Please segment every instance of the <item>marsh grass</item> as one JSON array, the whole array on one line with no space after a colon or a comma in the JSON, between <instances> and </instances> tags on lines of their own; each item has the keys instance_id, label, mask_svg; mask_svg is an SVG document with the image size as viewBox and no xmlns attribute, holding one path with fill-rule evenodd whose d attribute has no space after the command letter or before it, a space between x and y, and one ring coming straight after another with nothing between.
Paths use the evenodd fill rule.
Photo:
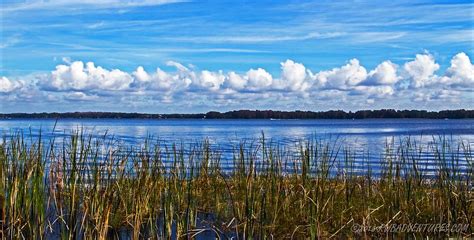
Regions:
<instances>
[{"instance_id":1,"label":"marsh grass","mask_svg":"<svg viewBox=\"0 0 474 240\"><path fill-rule=\"evenodd\" d=\"M259 142L243 142L235 146L230 162L224 163L223 154L206 140L192 145L178 144L162 145L151 138L132 146L120 143L109 137L93 137L78 130L61 141L25 137L21 134L3 138L0 148L0 215L2 239L199 239L294 239L384 237L444 236L465 237L472 236L474 210L472 152L468 143L462 142L457 143L445 137L434 137L430 144L422 144L410 138L387 141L384 152L375 164L369 161L369 153L360 154L336 140L327 142L315 140L301 142L296 148L287 149L262 137ZM352 225L375 226L403 223L436 224L467 224L468 228L460 232L353 232ZM432 156L428 164L424 158L427 153Z\"/></svg>"}]
</instances>

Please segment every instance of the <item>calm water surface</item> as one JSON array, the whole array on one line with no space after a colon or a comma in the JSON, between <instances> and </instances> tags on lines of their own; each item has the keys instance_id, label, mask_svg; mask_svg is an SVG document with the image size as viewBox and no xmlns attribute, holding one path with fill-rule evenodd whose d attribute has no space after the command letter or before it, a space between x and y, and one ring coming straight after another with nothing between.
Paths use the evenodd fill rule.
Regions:
<instances>
[{"instance_id":1,"label":"calm water surface","mask_svg":"<svg viewBox=\"0 0 474 240\"><path fill-rule=\"evenodd\" d=\"M183 120L156 120L134 119L62 119L58 121L54 130L55 120L51 119L9 119L0 121L0 128L2 135L8 135L20 132L37 136L41 130L43 137L49 138L53 136L60 137L68 134L77 129L83 129L87 132L100 136L106 132L110 135L127 143L135 143L140 142L149 135L166 142L185 143L191 143L207 139L213 144L223 147L243 141L259 140L264 132L265 137L281 144L293 145L293 143L306 139L323 139L343 141L348 144L370 150L376 150L383 146L387 139L398 139L409 136L422 141L430 141L433 137L446 136L456 141L463 140L470 143L474 143L474 119L462 120L403 119L376 119L354 120L203 120L199 119Z\"/></svg>"},{"instance_id":2,"label":"calm water surface","mask_svg":"<svg viewBox=\"0 0 474 240\"><path fill-rule=\"evenodd\" d=\"M41 131L42 139L54 137L61 139L75 130L81 129L88 133L100 136L107 132L111 136L118 140L131 145L141 143L146 138L151 136L162 144L183 143L192 145L205 139L209 140L212 146L221 151L224 159L227 157L231 158L233 149L241 142L258 142L263 132L267 141L292 149L304 140L313 139L339 143L350 147L363 156L369 152L375 166L379 165L380 156L387 140L393 139L397 142L409 136L419 143L429 143L433 138L446 137L450 139L455 143L462 141L474 148L474 119L464 120L401 119L332 120L204 120L200 119L182 120L109 119L61 119L56 124L54 119L10 119L8 120L0 120L0 130L3 137L21 132L28 136L37 137ZM427 166L435 156L426 155ZM468 169L470 164L462 163L463 168Z\"/></svg>"}]
</instances>

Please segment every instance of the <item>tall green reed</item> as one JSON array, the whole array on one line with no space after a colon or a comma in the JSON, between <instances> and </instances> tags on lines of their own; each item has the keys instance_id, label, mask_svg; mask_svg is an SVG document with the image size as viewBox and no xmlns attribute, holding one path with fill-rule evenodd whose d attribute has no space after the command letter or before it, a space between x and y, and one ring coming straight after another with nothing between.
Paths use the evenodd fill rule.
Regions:
<instances>
[{"instance_id":1,"label":"tall green reed","mask_svg":"<svg viewBox=\"0 0 474 240\"><path fill-rule=\"evenodd\" d=\"M460 223L469 226L462 232L442 232L446 236L470 236L473 227L472 154L469 143L456 141L445 137L434 137L427 145L413 138L389 139L382 154L374 160L367 151L362 153L339 140L324 141L315 139L300 142L293 149L263 137L258 141L240 143L235 146L232 156L228 158L208 140L194 144L163 144L149 137L142 144L128 145L108 136L94 137L79 130L60 141L50 141L48 146L41 137L29 139L20 134L4 137L0 147L0 214L2 238L56 239L118 239L125 236L131 239L192 239L204 236L219 238L258 239L353 237L421 236L428 233L353 232L352 225L371 226L410 223Z\"/></svg>"}]
</instances>

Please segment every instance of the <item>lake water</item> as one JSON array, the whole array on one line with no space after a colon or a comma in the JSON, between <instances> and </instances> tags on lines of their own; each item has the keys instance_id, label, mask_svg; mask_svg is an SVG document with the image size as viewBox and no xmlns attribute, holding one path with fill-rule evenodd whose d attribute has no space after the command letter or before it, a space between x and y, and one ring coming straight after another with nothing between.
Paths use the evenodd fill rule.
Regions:
<instances>
[{"instance_id":1,"label":"lake water","mask_svg":"<svg viewBox=\"0 0 474 240\"><path fill-rule=\"evenodd\" d=\"M427 143L438 137L443 136L447 137L455 142L463 141L474 148L474 119L462 120L403 119L330 120L205 120L201 119L159 120L135 119L62 119L57 122L55 127L55 119L9 119L0 121L0 129L3 136L22 132L27 135L37 136L41 130L43 138L59 137L66 136L74 130L83 129L87 132L100 136L107 132L111 136L130 145L140 143L148 136L152 136L165 144L176 143L192 144L203 140L208 139L212 146L223 152L223 156L230 156L230 152L240 142L258 142L264 132L266 140L290 148L295 146L303 140L316 139L332 141L336 140L357 150L362 154L371 153L371 157L379 157L386 141L392 139L398 140L409 136L422 143ZM428 161L433 156L427 156Z\"/></svg>"},{"instance_id":2,"label":"lake water","mask_svg":"<svg viewBox=\"0 0 474 240\"><path fill-rule=\"evenodd\" d=\"M135 119L62 119L57 122L54 133L52 132L55 125L55 120L49 119L9 119L0 121L0 130L3 135L21 131L38 135L40 128L44 137L59 136L70 133L74 130L82 128L88 132L100 135L106 132L126 142L135 143L150 135L163 140L169 140L177 142L189 142L206 138L217 143L225 144L231 141L246 139L259 139L264 132L266 138L285 143L289 143L313 137L324 139L342 138L351 141L355 140L361 145L376 146L383 143L386 138L393 137L397 138L405 136L421 137L429 139L433 136L446 135L454 138L474 141L474 119L462 120L403 119L377 119L355 120L203 120L199 119L183 120L157 120Z\"/></svg>"}]
</instances>

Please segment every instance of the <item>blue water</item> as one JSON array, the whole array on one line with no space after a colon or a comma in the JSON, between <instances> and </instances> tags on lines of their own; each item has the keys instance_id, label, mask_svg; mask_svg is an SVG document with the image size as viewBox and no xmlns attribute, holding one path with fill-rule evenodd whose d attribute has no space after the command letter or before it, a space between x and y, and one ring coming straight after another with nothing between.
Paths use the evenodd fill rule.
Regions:
<instances>
[{"instance_id":1,"label":"blue water","mask_svg":"<svg viewBox=\"0 0 474 240\"><path fill-rule=\"evenodd\" d=\"M134 119L62 119L57 122L54 133L55 120L49 119L9 119L0 121L0 131L3 135L21 131L35 135L41 130L43 137L60 136L81 128L88 132L100 135L106 132L126 142L135 143L150 135L163 140L170 140L178 142L184 142L200 140L207 138L211 141L224 144L233 141L245 139L257 139L261 137L263 132L267 138L282 142L292 142L315 137L322 139L337 138L349 140L356 140L359 145L373 146L383 144L386 138L411 136L428 140L433 136L443 135L470 141L474 141L474 119L462 120L403 119L378 119L356 120L203 120L199 119L183 120L156 120Z\"/></svg>"},{"instance_id":2,"label":"blue water","mask_svg":"<svg viewBox=\"0 0 474 240\"><path fill-rule=\"evenodd\" d=\"M9 119L0 121L0 133L5 136L21 132L27 136L38 137L40 130L43 140L53 137L57 139L66 136L75 130L82 130L100 137L107 132L108 136L131 145L141 143L146 138L152 136L155 140L165 144L176 143L186 145L191 145L206 139L210 142L212 146L221 151L224 159L231 156L233 150L241 141L258 143L263 133L268 141L283 147L293 148L305 140L312 140L316 139L331 142L336 141L342 145L349 146L357 152L361 157L370 153L369 161L374 161L373 165L377 164L386 142L394 140L396 143L405 138L410 137L420 143L427 144L435 138L445 137L451 140L455 144L461 141L474 148L474 119L464 120L400 119L333 120L205 120L201 119L163 120L128 119L62 119L57 122L51 119ZM434 157L426 154L427 167ZM461 164L468 169L468 164Z\"/></svg>"}]
</instances>

